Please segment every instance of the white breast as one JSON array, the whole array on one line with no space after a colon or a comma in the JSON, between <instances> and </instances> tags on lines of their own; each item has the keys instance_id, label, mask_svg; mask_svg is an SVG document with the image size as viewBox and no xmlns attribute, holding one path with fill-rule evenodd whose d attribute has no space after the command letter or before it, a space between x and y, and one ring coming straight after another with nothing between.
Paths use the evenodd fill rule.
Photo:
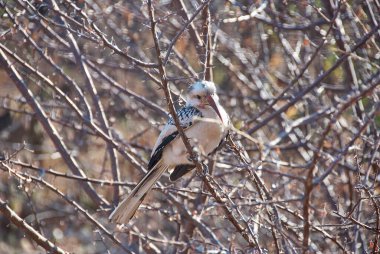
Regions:
<instances>
[{"instance_id":1,"label":"white breast","mask_svg":"<svg viewBox=\"0 0 380 254\"><path fill-rule=\"evenodd\" d=\"M194 121L193 125L185 131L186 136L189 138L191 145L197 149L203 156L207 156L210 153L217 148L221 141L224 137L227 129L228 119L226 119L226 123L222 123L219 117L214 110L210 107L206 107L205 109L199 109L202 113L203 117L198 119ZM187 150L182 141L181 137L178 136L165 150L162 158L165 164L168 165L173 166L181 164L187 164L191 163L188 158ZM226 116L224 109L222 109Z\"/></svg>"}]
</instances>

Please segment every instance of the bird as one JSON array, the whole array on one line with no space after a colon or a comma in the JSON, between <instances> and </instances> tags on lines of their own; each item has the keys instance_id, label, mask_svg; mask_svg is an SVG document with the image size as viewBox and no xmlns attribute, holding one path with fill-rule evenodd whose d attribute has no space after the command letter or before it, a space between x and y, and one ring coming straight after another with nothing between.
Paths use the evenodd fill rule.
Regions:
<instances>
[{"instance_id":1,"label":"bird","mask_svg":"<svg viewBox=\"0 0 380 254\"><path fill-rule=\"evenodd\" d=\"M196 82L189 86L186 104L176 112L181 126L192 147L199 153L205 157L216 150L227 135L230 124L230 120L228 114L219 102L219 98L216 92L216 86L213 82L201 80ZM196 167L190 158L186 148L180 136L174 121L173 117L170 117L157 139L152 151L148 166L148 170L146 174L143 178L129 194L116 208L109 216L109 220L118 224L125 225L130 221L148 193L159 179L165 171L173 170L168 178L172 181L176 181Z\"/></svg>"}]
</instances>

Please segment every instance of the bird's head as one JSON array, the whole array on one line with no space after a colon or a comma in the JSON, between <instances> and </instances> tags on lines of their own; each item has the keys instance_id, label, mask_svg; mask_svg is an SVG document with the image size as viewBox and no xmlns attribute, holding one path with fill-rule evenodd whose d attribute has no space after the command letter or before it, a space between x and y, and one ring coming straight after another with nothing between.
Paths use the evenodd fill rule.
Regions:
<instances>
[{"instance_id":1,"label":"bird's head","mask_svg":"<svg viewBox=\"0 0 380 254\"><path fill-rule=\"evenodd\" d=\"M208 106L212 107L218 115L222 121L223 121L219 108L220 107L218 94L217 96L216 91L216 87L214 83L209 81L199 81L189 86L187 105L202 109L203 109Z\"/></svg>"}]
</instances>

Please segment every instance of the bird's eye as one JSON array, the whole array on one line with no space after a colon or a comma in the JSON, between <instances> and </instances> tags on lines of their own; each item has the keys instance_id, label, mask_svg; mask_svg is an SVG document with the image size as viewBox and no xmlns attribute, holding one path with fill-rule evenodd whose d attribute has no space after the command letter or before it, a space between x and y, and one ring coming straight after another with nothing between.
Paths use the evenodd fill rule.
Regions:
<instances>
[{"instance_id":1,"label":"bird's eye","mask_svg":"<svg viewBox=\"0 0 380 254\"><path fill-rule=\"evenodd\" d=\"M200 97L202 96L198 95L195 97L200 100L202 98Z\"/></svg>"}]
</instances>

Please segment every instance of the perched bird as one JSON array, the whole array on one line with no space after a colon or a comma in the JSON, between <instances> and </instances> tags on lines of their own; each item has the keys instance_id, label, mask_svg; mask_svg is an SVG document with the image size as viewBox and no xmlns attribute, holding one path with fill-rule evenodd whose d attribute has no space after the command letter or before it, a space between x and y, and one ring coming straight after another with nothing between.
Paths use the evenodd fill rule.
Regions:
<instances>
[{"instance_id":1,"label":"perched bird","mask_svg":"<svg viewBox=\"0 0 380 254\"><path fill-rule=\"evenodd\" d=\"M191 144L201 155L206 156L214 151L220 144L227 134L227 128L229 124L229 118L225 110L220 104L218 95L216 93L216 88L214 83L207 81L201 81L193 84L189 87L186 106L177 111L180 124ZM110 220L119 224L127 224L133 216L147 194L165 171L174 169L170 175L170 180L175 181L196 167L189 158L186 148L181 138L175 125L174 119L170 118L160 134L152 151L151 158L148 165L148 172L145 176L131 192L118 206L109 217Z\"/></svg>"}]
</instances>

